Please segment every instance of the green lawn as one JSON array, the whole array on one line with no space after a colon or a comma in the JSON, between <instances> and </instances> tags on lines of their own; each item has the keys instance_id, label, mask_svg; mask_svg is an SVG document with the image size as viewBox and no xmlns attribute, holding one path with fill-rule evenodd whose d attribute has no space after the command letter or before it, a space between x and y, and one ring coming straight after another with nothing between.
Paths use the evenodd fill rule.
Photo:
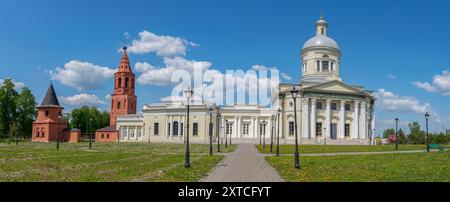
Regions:
<instances>
[{"instance_id":1,"label":"green lawn","mask_svg":"<svg viewBox=\"0 0 450 202\"><path fill-rule=\"evenodd\" d=\"M166 144L124 143L93 143L93 150L88 150L88 143L83 142L77 144L61 143L59 152L56 149L56 143L41 143L21 142L18 147L14 144L9 145L4 143L0 143L0 181L114 181L197 181L204 177L224 156L219 155L209 156L209 145L202 145L194 144L190 145L191 159L191 169L184 169L185 152L185 144ZM231 151L235 148L234 144L232 147L221 147L222 153Z\"/></svg>"},{"instance_id":2,"label":"green lawn","mask_svg":"<svg viewBox=\"0 0 450 202\"><path fill-rule=\"evenodd\" d=\"M395 144L388 145L299 145L299 153L328 153L349 152L372 152L391 151L395 151ZM399 145L399 150L425 150L427 146L423 145ZM295 150L295 145L280 145L280 154L293 154ZM257 147L260 153L270 153L270 145L266 145L265 149L261 146L258 145ZM274 144L272 153L276 153L276 147Z\"/></svg>"},{"instance_id":3,"label":"green lawn","mask_svg":"<svg viewBox=\"0 0 450 202\"><path fill-rule=\"evenodd\" d=\"M283 156L279 157L271 156L267 156L266 159L279 173L282 178L286 181L326 182L394 182L398 181L411 182L426 182L439 181L450 182L450 152L445 152L420 153L390 154L358 155L317 156L300 157L302 169L298 170L294 168L294 156Z\"/></svg>"}]
</instances>

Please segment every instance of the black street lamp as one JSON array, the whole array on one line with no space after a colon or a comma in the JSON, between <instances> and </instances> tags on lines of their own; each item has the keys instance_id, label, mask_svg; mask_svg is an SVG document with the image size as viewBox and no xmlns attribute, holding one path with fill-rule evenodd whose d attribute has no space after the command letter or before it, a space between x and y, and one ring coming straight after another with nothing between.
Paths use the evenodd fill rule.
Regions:
<instances>
[{"instance_id":1,"label":"black street lamp","mask_svg":"<svg viewBox=\"0 0 450 202\"><path fill-rule=\"evenodd\" d=\"M397 117L395 120L396 124L395 137L396 146L396 150L398 150L398 123L399 119Z\"/></svg>"},{"instance_id":2,"label":"black street lamp","mask_svg":"<svg viewBox=\"0 0 450 202\"><path fill-rule=\"evenodd\" d=\"M291 91L291 93L294 103L294 120L295 138L295 168L300 169L299 151L298 148L298 138L297 121L297 116L296 103L296 99L298 95L299 92L300 91L295 88L295 85Z\"/></svg>"},{"instance_id":3,"label":"black street lamp","mask_svg":"<svg viewBox=\"0 0 450 202\"><path fill-rule=\"evenodd\" d=\"M270 149L270 153L274 152L273 151L273 143L274 127L274 121L275 117L276 116L272 115L271 120L271 136Z\"/></svg>"},{"instance_id":4,"label":"black street lamp","mask_svg":"<svg viewBox=\"0 0 450 202\"><path fill-rule=\"evenodd\" d=\"M217 138L217 151L220 152L221 152L220 149L220 125L219 123L220 119L220 115L217 115L217 119L216 123L218 124L216 124L217 132L216 130L217 134L216 132Z\"/></svg>"},{"instance_id":5,"label":"black street lamp","mask_svg":"<svg viewBox=\"0 0 450 202\"><path fill-rule=\"evenodd\" d=\"M58 125L57 140L57 150L59 150L60 135L60 129L61 119L62 117L59 113L58 118Z\"/></svg>"},{"instance_id":6,"label":"black street lamp","mask_svg":"<svg viewBox=\"0 0 450 202\"><path fill-rule=\"evenodd\" d=\"M426 125L426 148L428 153L430 151L429 146L429 137L428 128L428 124L429 116L430 116L428 112L425 113Z\"/></svg>"},{"instance_id":7,"label":"black street lamp","mask_svg":"<svg viewBox=\"0 0 450 202\"><path fill-rule=\"evenodd\" d=\"M88 128L89 136L89 149L93 148L92 147L92 123L93 119L91 117L89 120L89 128L88 126L89 130Z\"/></svg>"},{"instance_id":8,"label":"black street lamp","mask_svg":"<svg viewBox=\"0 0 450 202\"><path fill-rule=\"evenodd\" d=\"M232 129L232 125L230 122L230 129L229 142L230 147L232 143L232 133L233 135Z\"/></svg>"},{"instance_id":9,"label":"black street lamp","mask_svg":"<svg viewBox=\"0 0 450 202\"><path fill-rule=\"evenodd\" d=\"M190 133L189 124L189 115L190 103L190 99L194 92L189 88L187 88L184 92L187 99L187 124L186 141L186 151L185 164L185 168L189 168L190 166L190 160L189 143L189 131Z\"/></svg>"},{"instance_id":10,"label":"black street lamp","mask_svg":"<svg viewBox=\"0 0 450 202\"><path fill-rule=\"evenodd\" d=\"M280 107L277 111L277 126L278 124L277 131L277 145L276 152L276 156L279 157L279 145L280 129L280 117L281 109Z\"/></svg>"},{"instance_id":11,"label":"black street lamp","mask_svg":"<svg viewBox=\"0 0 450 202\"><path fill-rule=\"evenodd\" d=\"M209 130L210 142L210 146L209 151L211 157L213 154L212 138L213 138L212 136L213 130L212 117L213 107L210 107L209 110L210 119L209 126Z\"/></svg>"},{"instance_id":12,"label":"black street lamp","mask_svg":"<svg viewBox=\"0 0 450 202\"><path fill-rule=\"evenodd\" d=\"M261 123L263 123L262 127L263 129L262 133L263 135L263 147L265 150L265 141L266 137L265 139L266 130L266 126L267 122L265 120Z\"/></svg>"},{"instance_id":13,"label":"black street lamp","mask_svg":"<svg viewBox=\"0 0 450 202\"><path fill-rule=\"evenodd\" d=\"M227 137L229 130L230 130L232 129L228 127L228 120L225 120L225 148L227 148L228 144L228 137Z\"/></svg>"}]
</instances>

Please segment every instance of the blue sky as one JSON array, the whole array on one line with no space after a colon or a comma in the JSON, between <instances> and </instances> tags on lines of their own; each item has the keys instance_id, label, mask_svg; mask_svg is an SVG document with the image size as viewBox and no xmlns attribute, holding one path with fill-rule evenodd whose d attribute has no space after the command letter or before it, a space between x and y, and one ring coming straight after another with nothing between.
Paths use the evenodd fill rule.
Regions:
<instances>
[{"instance_id":1,"label":"blue sky","mask_svg":"<svg viewBox=\"0 0 450 202\"><path fill-rule=\"evenodd\" d=\"M440 1L274 1L264 0L190 1L86 1L43 1L3 0L0 9L0 79L9 77L30 87L40 103L49 84L52 72L57 73L57 66L64 70L69 62L76 61L73 65L83 65L116 69L122 54L117 50L124 44L131 44L133 40L139 40L139 33L146 31L157 36L168 36L194 45L185 44L186 50L178 53L181 58L187 61L204 61L210 63L212 69L223 71L227 69L250 69L254 64L277 68L291 77L287 82L298 82L301 76L300 53L303 43L314 35L314 25L322 9L329 24L328 35L338 42L343 54L341 60L341 76L346 83L362 85L376 92L379 97L376 110L378 130L391 126L396 115L401 119L401 128L406 128L406 123L417 119L423 124L423 111L433 111L432 130L439 131L444 126L449 127L450 108L448 108L450 88L448 72L443 72L450 69L450 1ZM98 77L98 85L79 88L75 87L86 83L67 85L65 78L53 81L58 95L68 98L82 94L90 95L85 99L102 109L108 109L109 101L105 96L112 92L112 78L105 71L103 77ZM169 96L173 85L137 84L138 104L158 102L162 97ZM164 57L151 51L144 54L130 53L129 57L133 68L137 62L150 64L155 67L165 67ZM67 99L67 110L76 107L76 99ZM135 71L137 77L144 73Z\"/></svg>"}]
</instances>

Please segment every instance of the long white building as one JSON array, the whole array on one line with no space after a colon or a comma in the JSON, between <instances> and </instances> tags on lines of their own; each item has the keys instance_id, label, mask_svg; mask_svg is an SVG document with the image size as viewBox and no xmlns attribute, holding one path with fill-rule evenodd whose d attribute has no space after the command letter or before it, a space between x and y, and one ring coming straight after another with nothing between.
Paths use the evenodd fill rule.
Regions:
<instances>
[{"instance_id":1,"label":"long white building","mask_svg":"<svg viewBox=\"0 0 450 202\"><path fill-rule=\"evenodd\" d=\"M276 137L279 131L281 144L293 144L295 137L294 100L290 92L294 87L299 90L296 100L298 136L300 144L369 144L372 137L375 99L370 91L364 90L363 86L345 84L340 77L340 64L341 52L336 41L327 35L328 23L321 17L316 23L316 35L305 42L301 51L302 75L300 82L295 84L280 84L278 90L283 96L280 100L276 94L272 99L275 106L269 108L256 105L248 105L218 106L207 104L198 104L190 106L190 118L189 133L190 141L198 143L209 143L209 125L211 121L213 142L231 138L232 142L270 143L271 137ZM119 132L119 142L160 142L183 143L186 135L186 106L181 102L163 102L161 103L144 105L142 113L134 115L117 116L117 128Z\"/></svg>"}]
</instances>

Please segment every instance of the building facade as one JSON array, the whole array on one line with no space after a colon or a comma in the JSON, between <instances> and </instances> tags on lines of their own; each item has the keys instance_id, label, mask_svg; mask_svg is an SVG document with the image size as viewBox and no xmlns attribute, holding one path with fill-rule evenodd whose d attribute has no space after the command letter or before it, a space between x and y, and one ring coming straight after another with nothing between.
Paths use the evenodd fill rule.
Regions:
<instances>
[{"instance_id":1,"label":"building facade","mask_svg":"<svg viewBox=\"0 0 450 202\"><path fill-rule=\"evenodd\" d=\"M373 139L372 132L374 125L374 112L375 100L371 91L365 90L362 86L345 84L340 77L340 64L341 52L337 42L328 36L328 23L321 17L316 23L316 35L305 42L301 52L302 76L299 83L291 84L281 83L277 90L283 97L273 96L272 107L264 107L256 105L243 105L223 106L219 107L211 104L193 104L190 111L189 132L190 141L200 143L209 143L209 138L211 133L214 142L227 140L237 142L242 142L267 144L279 133L282 144L293 144L295 139L295 125L297 125L297 132L300 144L370 144ZM187 129L186 105L182 102L163 102L161 103L144 105L143 109L141 114L118 116L116 121L119 137L118 141L131 142L159 142L184 143ZM294 102L291 91L295 87L299 92ZM296 108L297 123L295 123L294 103Z\"/></svg>"}]
</instances>

